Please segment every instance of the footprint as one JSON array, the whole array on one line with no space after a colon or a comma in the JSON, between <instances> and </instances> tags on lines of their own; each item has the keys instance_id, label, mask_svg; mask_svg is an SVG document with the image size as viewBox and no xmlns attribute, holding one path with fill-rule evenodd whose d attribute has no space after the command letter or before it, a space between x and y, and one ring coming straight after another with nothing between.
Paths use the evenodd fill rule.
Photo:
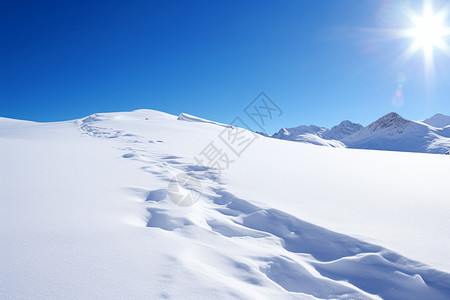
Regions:
<instances>
[{"instance_id":1,"label":"footprint","mask_svg":"<svg viewBox=\"0 0 450 300\"><path fill-rule=\"evenodd\" d=\"M167 189L160 189L158 190L150 191L147 197L146 196L146 201L159 202L163 200L167 197Z\"/></svg>"},{"instance_id":2,"label":"footprint","mask_svg":"<svg viewBox=\"0 0 450 300\"><path fill-rule=\"evenodd\" d=\"M267 259L266 265L259 269L269 278L281 286L286 290L290 292L305 293L319 298L326 299L371 299L371 297L363 295L356 289L348 286L344 284L329 280L328 278L318 276L314 274L304 266L288 258L281 256Z\"/></svg>"},{"instance_id":3,"label":"footprint","mask_svg":"<svg viewBox=\"0 0 450 300\"><path fill-rule=\"evenodd\" d=\"M171 160L174 159L178 159L182 158L182 157L171 155L167 156L166 156L161 159Z\"/></svg>"},{"instance_id":4,"label":"footprint","mask_svg":"<svg viewBox=\"0 0 450 300\"><path fill-rule=\"evenodd\" d=\"M176 218L172 216L168 216L168 215L164 213L164 210L148 208L147 210L150 214L147 224L147 227L154 227L162 229L168 231L172 231L178 228L181 228L185 226L193 225L192 222L185 218Z\"/></svg>"},{"instance_id":5,"label":"footprint","mask_svg":"<svg viewBox=\"0 0 450 300\"><path fill-rule=\"evenodd\" d=\"M214 220L210 220L206 222L211 228L214 231L224 236L229 237L249 237L258 238L267 237L271 235L258 231L249 229L245 227L239 225L232 222L228 223L221 222Z\"/></svg>"}]
</instances>

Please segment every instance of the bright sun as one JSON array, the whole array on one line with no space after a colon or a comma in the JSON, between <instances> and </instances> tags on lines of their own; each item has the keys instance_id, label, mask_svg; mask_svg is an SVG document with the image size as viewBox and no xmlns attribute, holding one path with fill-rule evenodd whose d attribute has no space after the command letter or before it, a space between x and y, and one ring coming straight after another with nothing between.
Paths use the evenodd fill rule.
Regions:
<instances>
[{"instance_id":1,"label":"bright sun","mask_svg":"<svg viewBox=\"0 0 450 300\"><path fill-rule=\"evenodd\" d=\"M445 26L442 24L442 20L435 16L429 15L430 16L425 16L416 20L416 26L413 30L413 34L415 38L415 42L418 46L426 49L441 45L443 42L444 44L443 37L445 36L446 32Z\"/></svg>"},{"instance_id":2,"label":"bright sun","mask_svg":"<svg viewBox=\"0 0 450 300\"><path fill-rule=\"evenodd\" d=\"M413 38L414 40L409 50L414 53L421 48L424 52L425 56L427 60L432 59L434 49L439 48L440 50L447 51L449 50L447 45L445 39L450 33L450 28L447 27L445 23L448 13L446 9L444 9L435 14L432 9L431 2L426 2L422 16L414 14L409 15L414 27L408 30L407 31L407 35Z\"/></svg>"},{"instance_id":3,"label":"bright sun","mask_svg":"<svg viewBox=\"0 0 450 300\"><path fill-rule=\"evenodd\" d=\"M444 37L448 34L448 28L445 26L443 16L441 15L433 15L431 10L427 10L422 17L418 17L414 18L415 27L411 31L411 35L415 38L413 47L422 48L426 54L432 54L429 52L432 52L434 47L443 48L445 45Z\"/></svg>"}]
</instances>

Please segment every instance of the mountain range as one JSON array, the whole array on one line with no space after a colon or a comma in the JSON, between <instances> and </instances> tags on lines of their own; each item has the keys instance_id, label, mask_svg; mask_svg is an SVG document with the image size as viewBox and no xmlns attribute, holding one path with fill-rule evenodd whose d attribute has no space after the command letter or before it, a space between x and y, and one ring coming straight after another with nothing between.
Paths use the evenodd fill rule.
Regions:
<instances>
[{"instance_id":1,"label":"mountain range","mask_svg":"<svg viewBox=\"0 0 450 300\"><path fill-rule=\"evenodd\" d=\"M327 128L314 125L301 125L297 127L289 128L283 128L271 136L273 138L313 144L332 147L343 147L361 149L383 150L411 152L434 153L446 153L450 148L450 116L437 114L427 119L419 121L408 120L404 118L397 113L392 112L387 114L365 127L360 124L346 120L331 128Z\"/></svg>"}]
</instances>

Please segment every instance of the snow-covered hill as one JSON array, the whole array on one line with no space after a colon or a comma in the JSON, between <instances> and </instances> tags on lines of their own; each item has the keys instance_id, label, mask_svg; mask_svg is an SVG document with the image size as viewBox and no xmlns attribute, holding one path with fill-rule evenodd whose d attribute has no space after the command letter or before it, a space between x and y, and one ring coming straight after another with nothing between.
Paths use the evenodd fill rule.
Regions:
<instances>
[{"instance_id":1,"label":"snow-covered hill","mask_svg":"<svg viewBox=\"0 0 450 300\"><path fill-rule=\"evenodd\" d=\"M296 141L325 146L342 147L346 147L360 149L385 150L411 152L434 153L446 153L450 148L450 117L438 114L428 119L421 121L413 121L407 120L396 113L389 113L366 127L349 121L344 121L338 125L328 129L312 125L310 126L301 126L287 129L283 128L277 133L271 136L274 138ZM312 128L317 130L303 130Z\"/></svg>"},{"instance_id":2,"label":"snow-covered hill","mask_svg":"<svg viewBox=\"0 0 450 300\"><path fill-rule=\"evenodd\" d=\"M147 299L162 298L187 299L212 298L281 299L447 299L450 292L450 264L447 256L450 245L450 209L448 182L449 158L444 156L322 147L258 136L239 156L230 151L220 137L231 135L233 128L190 116L182 118L151 110L140 110L131 112L97 114L78 120L53 123L40 123L0 119L0 294L2 299L53 299L70 298ZM199 164L198 157L212 145L229 156L229 167L223 170ZM193 190L197 196L190 207L174 201L173 195L192 195ZM191 178L173 189L181 173ZM416 125L397 120L407 129ZM388 130L380 124L372 129Z\"/></svg>"}]
</instances>

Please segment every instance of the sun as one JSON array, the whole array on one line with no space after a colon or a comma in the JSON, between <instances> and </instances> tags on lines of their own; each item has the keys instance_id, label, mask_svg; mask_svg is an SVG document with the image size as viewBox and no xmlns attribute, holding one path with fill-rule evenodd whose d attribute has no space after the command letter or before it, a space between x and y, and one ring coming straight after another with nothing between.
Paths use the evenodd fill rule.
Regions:
<instances>
[{"instance_id":1,"label":"sun","mask_svg":"<svg viewBox=\"0 0 450 300\"><path fill-rule=\"evenodd\" d=\"M444 51L449 51L446 41L446 37L450 34L450 28L446 26L446 21L448 13L448 9L443 9L434 14L431 2L425 2L422 15L418 15L413 13L410 14L410 19L412 22L413 27L406 31L408 36L413 38L413 41L410 47L410 52L416 52L421 49L422 49L427 60L432 58L434 50L437 48Z\"/></svg>"},{"instance_id":2,"label":"sun","mask_svg":"<svg viewBox=\"0 0 450 300\"><path fill-rule=\"evenodd\" d=\"M414 39L413 46L415 48L422 48L426 55L432 55L433 49L437 47L441 49L446 47L445 38L449 33L449 28L446 27L445 22L445 14L433 14L431 7L425 9L423 16L417 16L413 17L413 22L415 26L410 31L411 35Z\"/></svg>"},{"instance_id":3,"label":"sun","mask_svg":"<svg viewBox=\"0 0 450 300\"><path fill-rule=\"evenodd\" d=\"M444 42L443 38L445 37L446 33L446 28L440 18L436 16L430 15L426 15L414 21L416 26L416 27L412 29L412 33L415 39L414 43L425 50L431 50L432 48L441 46Z\"/></svg>"}]
</instances>

